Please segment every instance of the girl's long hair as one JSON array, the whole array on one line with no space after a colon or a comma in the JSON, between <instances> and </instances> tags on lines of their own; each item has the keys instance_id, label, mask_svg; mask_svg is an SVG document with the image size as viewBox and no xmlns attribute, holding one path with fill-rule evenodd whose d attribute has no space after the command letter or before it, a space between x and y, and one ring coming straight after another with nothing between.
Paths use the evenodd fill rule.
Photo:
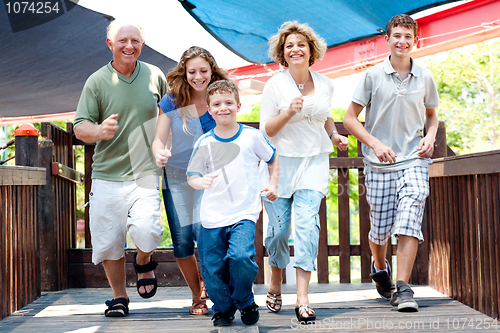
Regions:
<instances>
[{"instance_id":1,"label":"girl's long hair","mask_svg":"<svg viewBox=\"0 0 500 333\"><path fill-rule=\"evenodd\" d=\"M188 115L188 111L186 107L191 104L190 86L186 78L186 62L194 58L199 57L209 62L212 73L210 84L215 81L223 79L229 79L227 72L219 67L210 52L198 46L192 46L183 53L179 62L167 75L167 81L169 88L169 94L171 94L174 99L174 103L179 110L182 119L184 132L189 133L186 123Z\"/></svg>"}]
</instances>

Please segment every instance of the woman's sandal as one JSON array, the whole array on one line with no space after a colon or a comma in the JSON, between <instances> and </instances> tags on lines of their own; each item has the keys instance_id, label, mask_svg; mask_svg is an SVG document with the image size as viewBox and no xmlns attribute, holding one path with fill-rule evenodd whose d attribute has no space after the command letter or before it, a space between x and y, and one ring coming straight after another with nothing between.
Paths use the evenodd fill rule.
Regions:
<instances>
[{"instance_id":1,"label":"woman's sandal","mask_svg":"<svg viewBox=\"0 0 500 333\"><path fill-rule=\"evenodd\" d=\"M156 294L157 288L157 280L156 276L152 278L141 279L137 281L137 290L140 296L144 298L148 298L152 297ZM158 263L152 259L152 255L150 258L150 262L144 265L138 265L136 262L137 252L133 258L133 264L136 274L141 273L146 273L152 271L157 267ZM144 287L149 285L154 285L153 289L149 292L141 293L139 291L140 287Z\"/></svg>"},{"instance_id":2,"label":"woman's sandal","mask_svg":"<svg viewBox=\"0 0 500 333\"><path fill-rule=\"evenodd\" d=\"M203 300L208 300L209 298L209 296L206 290L205 286L202 286L200 289L200 299Z\"/></svg>"},{"instance_id":3,"label":"woman's sandal","mask_svg":"<svg viewBox=\"0 0 500 333\"><path fill-rule=\"evenodd\" d=\"M301 304L303 305L296 306L295 309L296 316L300 323L306 323L311 322L316 320L316 315L313 309L312 309L306 304ZM308 316L303 316L306 315Z\"/></svg>"},{"instance_id":4,"label":"woman's sandal","mask_svg":"<svg viewBox=\"0 0 500 333\"><path fill-rule=\"evenodd\" d=\"M192 315L207 315L208 313L208 308L206 304L206 301L204 300L198 299L200 300L195 300L193 299L191 308L189 309L189 313Z\"/></svg>"},{"instance_id":5,"label":"woman's sandal","mask_svg":"<svg viewBox=\"0 0 500 333\"><path fill-rule=\"evenodd\" d=\"M108 310L107 308L104 313L106 317L124 317L128 315L129 313L129 307L128 309L129 299L127 298L118 298L116 299L108 300L104 303L108 306Z\"/></svg>"},{"instance_id":6,"label":"woman's sandal","mask_svg":"<svg viewBox=\"0 0 500 333\"><path fill-rule=\"evenodd\" d=\"M282 301L281 294L274 294L270 292L268 292L267 295L266 304L268 309L272 312L277 313L281 310L282 306ZM280 297L279 299L277 298Z\"/></svg>"}]
</instances>

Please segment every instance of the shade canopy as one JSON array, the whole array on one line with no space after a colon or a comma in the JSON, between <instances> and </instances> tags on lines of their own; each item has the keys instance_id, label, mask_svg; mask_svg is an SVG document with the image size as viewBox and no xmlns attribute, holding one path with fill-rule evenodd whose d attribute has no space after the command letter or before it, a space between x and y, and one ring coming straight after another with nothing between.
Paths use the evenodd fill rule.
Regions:
<instances>
[{"instance_id":1,"label":"shade canopy","mask_svg":"<svg viewBox=\"0 0 500 333\"><path fill-rule=\"evenodd\" d=\"M33 15L22 21L22 16L15 17L7 15L6 3L0 6L0 41L2 48L0 55L0 117L19 117L71 112L75 110L84 84L89 75L111 60L112 55L105 42L105 32L111 17L85 8L66 0L58 2L65 11L45 22L33 21ZM246 1L236 0L178 0L201 26L191 28L205 29L229 49L245 59L255 63L271 63L267 54L269 37L276 33L284 21L295 20L308 23L327 43L330 48L380 34L385 28L385 24L393 15L403 13L411 14L457 0L440 1L418 0L407 1L369 0L311 0L307 1L259 0ZM157 52L146 45L139 59L158 66L166 73L176 64L168 56ZM176 34L182 34L184 30L180 29Z\"/></svg>"},{"instance_id":2,"label":"shade canopy","mask_svg":"<svg viewBox=\"0 0 500 333\"><path fill-rule=\"evenodd\" d=\"M61 113L75 111L86 79L94 72L112 59L112 54L106 44L106 30L111 18L76 5L64 14L48 22L26 29L14 32L15 28L23 25L18 22L16 27L10 23L4 4L0 4L0 44L2 48L0 55L0 117L17 117ZM166 73L177 63L145 45L139 59L157 66Z\"/></svg>"},{"instance_id":3,"label":"shade canopy","mask_svg":"<svg viewBox=\"0 0 500 333\"><path fill-rule=\"evenodd\" d=\"M306 1L272 0L254 0L250 1L232 0L179 0L183 5L202 26L234 52L251 62L258 63L267 63L271 62L267 54L269 37L275 34L284 21L295 20L301 23L308 23L326 42L329 48L337 46L383 33L386 24L392 16L404 13L411 14L458 0L444 1L416 0L408 1L373 0L310 0Z\"/></svg>"}]
</instances>

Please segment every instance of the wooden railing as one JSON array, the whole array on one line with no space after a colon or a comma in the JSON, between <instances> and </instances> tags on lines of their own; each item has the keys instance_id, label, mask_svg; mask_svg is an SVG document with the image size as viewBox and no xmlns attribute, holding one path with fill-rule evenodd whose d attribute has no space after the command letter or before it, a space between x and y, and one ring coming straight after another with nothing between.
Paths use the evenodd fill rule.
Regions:
<instances>
[{"instance_id":1,"label":"wooden railing","mask_svg":"<svg viewBox=\"0 0 500 333\"><path fill-rule=\"evenodd\" d=\"M36 136L16 136L16 166L0 166L0 319L31 302L39 296L41 290L59 290L68 288L68 249L76 246L76 183L82 182L83 176L74 170L75 162L73 150L73 139L72 124L68 122L68 132L48 123L42 123L41 135L47 139L39 141Z\"/></svg>"},{"instance_id":2,"label":"wooden railing","mask_svg":"<svg viewBox=\"0 0 500 333\"><path fill-rule=\"evenodd\" d=\"M75 184L83 180L74 170L73 144L83 144L73 137L72 126L68 123L68 131L63 131L50 124L42 124L42 135L52 140L43 140L39 145L40 166L48 168L39 172L46 173L47 184L38 189L32 184L5 184L6 177L0 177L0 243L0 314L4 316L35 299L41 290L57 290L69 287L108 287L101 265L95 266L90 263L90 249L75 249ZM498 263L500 259L500 151L436 159L429 169L431 191L428 199L423 223L424 243L420 245L412 276L412 284L426 284L488 315L498 318L500 291ZM337 169L338 181L338 244L328 244L327 209L325 199L320 208L321 229L317 266L318 283L329 283L329 257L339 257L340 269L339 279L343 284L351 281L351 257L360 256L361 282L369 282L371 255L368 244L369 214L365 194L362 158L359 144L356 156L347 157L347 152L339 152L337 157L330 159L330 169ZM170 247L155 252L155 259L160 263L157 273L160 285L179 285L184 283L175 263ZM354 225L349 210L349 169L357 169L359 200L359 243L352 245L350 235ZM256 240L257 260L260 270L255 283L264 283L263 263L266 252L263 242L264 231L261 218L257 224ZM446 155L449 150L443 144L444 130L440 124L436 153ZM130 287L136 281L130 266L127 270L127 283ZM86 148L86 170L91 166L89 158L94 147L89 144ZM396 245L388 247L387 258L391 261ZM134 250L127 250L126 260L129 267ZM349 135L341 123L336 123L339 133ZM92 177L87 173L86 192L90 191L87 181ZM38 211L38 227L34 227L37 219L34 211ZM86 232L86 245L91 243ZM294 251L292 245L290 249L292 256ZM256 127L257 123L247 124Z\"/></svg>"},{"instance_id":3,"label":"wooden railing","mask_svg":"<svg viewBox=\"0 0 500 333\"><path fill-rule=\"evenodd\" d=\"M31 302L40 296L40 280L37 221L38 189L39 185L45 184L45 170L41 168L18 166L0 166L0 320Z\"/></svg>"},{"instance_id":4,"label":"wooden railing","mask_svg":"<svg viewBox=\"0 0 500 333\"><path fill-rule=\"evenodd\" d=\"M40 251L42 278L42 290L60 290L69 288L69 266L68 249L76 247L76 185L83 181L83 176L74 170L76 162L73 145L73 124L68 122L66 131L50 123L41 123L41 134L45 139L39 145L39 154L40 166L47 169L47 185L42 189L40 196L43 200L39 222L40 234Z\"/></svg>"},{"instance_id":5,"label":"wooden railing","mask_svg":"<svg viewBox=\"0 0 500 333\"><path fill-rule=\"evenodd\" d=\"M429 167L430 181L430 195L428 200L426 213L429 250L429 286L493 318L499 318L500 294L500 150L488 152L438 159Z\"/></svg>"}]
</instances>

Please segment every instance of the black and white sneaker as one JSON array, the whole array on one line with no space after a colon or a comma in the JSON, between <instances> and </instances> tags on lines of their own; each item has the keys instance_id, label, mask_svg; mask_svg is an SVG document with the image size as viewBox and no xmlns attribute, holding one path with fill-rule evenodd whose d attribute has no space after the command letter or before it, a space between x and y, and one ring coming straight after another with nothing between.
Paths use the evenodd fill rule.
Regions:
<instances>
[{"instance_id":1,"label":"black and white sneaker","mask_svg":"<svg viewBox=\"0 0 500 333\"><path fill-rule=\"evenodd\" d=\"M372 273L369 275L376 284L377 291L382 298L388 301L391 299L392 294L396 287L394 283L391 278L391 268L387 259L385 260L386 266L386 270L375 272L375 265L372 261Z\"/></svg>"},{"instance_id":2,"label":"black and white sneaker","mask_svg":"<svg viewBox=\"0 0 500 333\"><path fill-rule=\"evenodd\" d=\"M399 312L418 312L418 305L413 297L414 293L410 287L406 282L402 281L397 281L396 286L397 284L397 290L393 293L390 301L391 305L396 306Z\"/></svg>"}]
</instances>

